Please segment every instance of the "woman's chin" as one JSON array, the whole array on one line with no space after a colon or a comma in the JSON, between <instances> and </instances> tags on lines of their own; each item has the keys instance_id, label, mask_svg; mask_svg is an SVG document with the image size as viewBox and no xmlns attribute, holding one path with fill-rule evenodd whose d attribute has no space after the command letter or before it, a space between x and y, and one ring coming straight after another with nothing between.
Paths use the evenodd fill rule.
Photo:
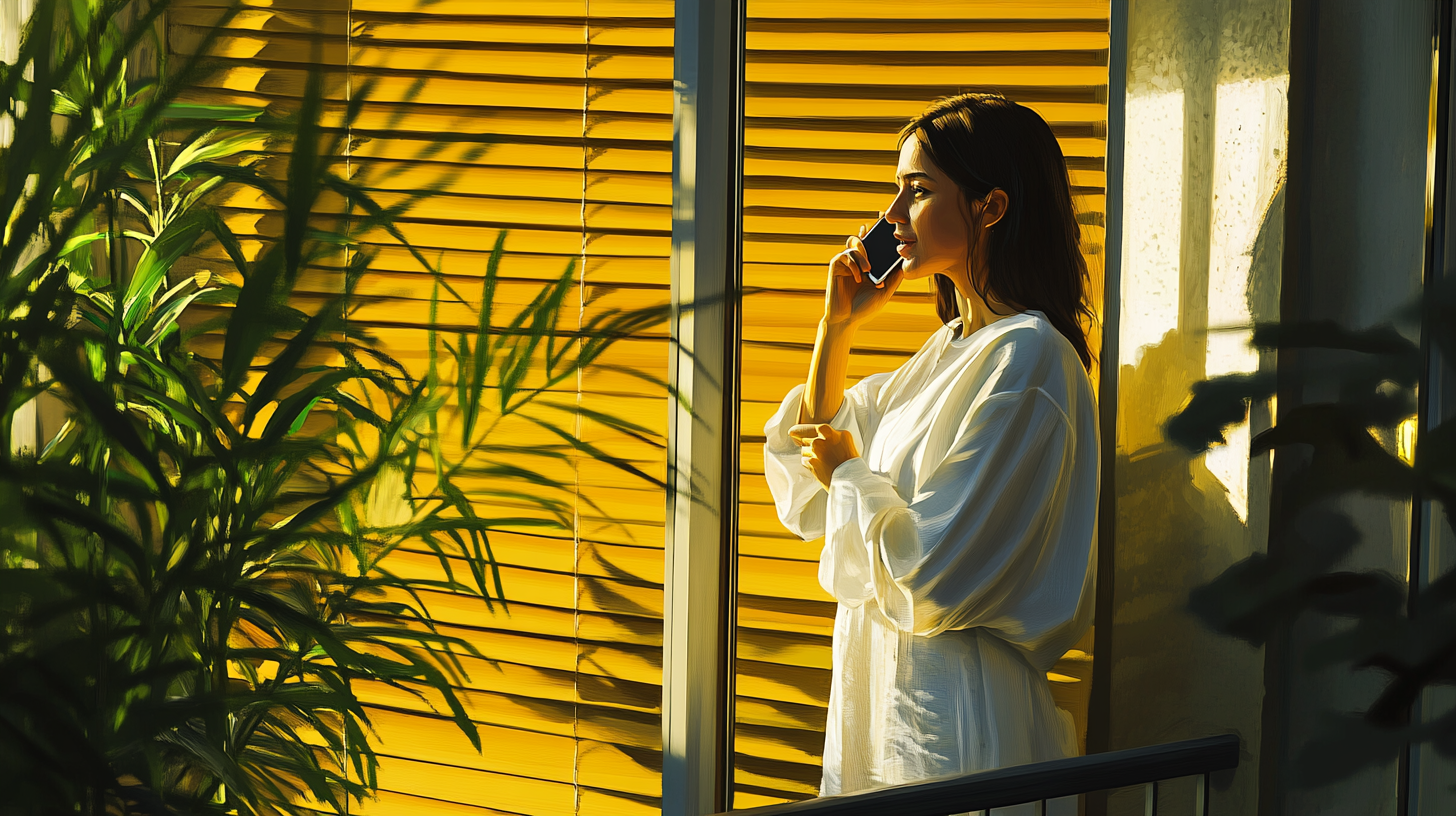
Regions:
<instances>
[{"instance_id":1,"label":"woman's chin","mask_svg":"<svg viewBox=\"0 0 1456 816\"><path fill-rule=\"evenodd\" d=\"M927 273L918 259L912 257L904 260L901 265L900 269L905 279L913 280L925 277Z\"/></svg>"}]
</instances>

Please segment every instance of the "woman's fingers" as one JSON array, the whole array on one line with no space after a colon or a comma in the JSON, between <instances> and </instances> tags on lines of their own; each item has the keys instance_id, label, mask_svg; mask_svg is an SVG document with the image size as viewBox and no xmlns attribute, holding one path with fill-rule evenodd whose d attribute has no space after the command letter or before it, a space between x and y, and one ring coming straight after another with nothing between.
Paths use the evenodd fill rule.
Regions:
<instances>
[{"instance_id":1,"label":"woman's fingers","mask_svg":"<svg viewBox=\"0 0 1456 816\"><path fill-rule=\"evenodd\" d=\"M860 232L861 236L851 236L846 239L846 249L844 254L849 254L861 271L867 274L870 270L870 265L868 259L867 253L861 240L865 229L861 227Z\"/></svg>"},{"instance_id":2,"label":"woman's fingers","mask_svg":"<svg viewBox=\"0 0 1456 816\"><path fill-rule=\"evenodd\" d=\"M853 277L857 283L861 282L861 272L857 262L852 255L852 251L847 249L834 258L833 269L843 269L842 275Z\"/></svg>"},{"instance_id":3,"label":"woman's fingers","mask_svg":"<svg viewBox=\"0 0 1456 816\"><path fill-rule=\"evenodd\" d=\"M846 237L845 250L835 256L831 263L831 276L840 275L854 278L856 284L862 284L865 276L870 272L870 263L862 241L859 239L867 233L868 226L862 224L858 230L858 235Z\"/></svg>"},{"instance_id":4,"label":"woman's fingers","mask_svg":"<svg viewBox=\"0 0 1456 816\"><path fill-rule=\"evenodd\" d=\"M852 436L849 432L836 429L826 423L793 425L788 434L801 444L801 463L813 471L817 480L828 488L831 473L845 461L859 455Z\"/></svg>"},{"instance_id":5,"label":"woman's fingers","mask_svg":"<svg viewBox=\"0 0 1456 816\"><path fill-rule=\"evenodd\" d=\"M802 445L809 445L811 441L828 438L832 435L838 433L832 426L824 423L807 423L792 425L787 434Z\"/></svg>"},{"instance_id":6,"label":"woman's fingers","mask_svg":"<svg viewBox=\"0 0 1456 816\"><path fill-rule=\"evenodd\" d=\"M854 278L857 283L862 283L864 274L868 274L869 268L868 258L857 238L851 236L848 240L855 243L837 255L831 268L844 270L839 273Z\"/></svg>"},{"instance_id":7,"label":"woman's fingers","mask_svg":"<svg viewBox=\"0 0 1456 816\"><path fill-rule=\"evenodd\" d=\"M812 439L820 434L820 428L830 428L831 426L821 423L804 423L792 425L787 434L792 438L799 440Z\"/></svg>"}]
</instances>

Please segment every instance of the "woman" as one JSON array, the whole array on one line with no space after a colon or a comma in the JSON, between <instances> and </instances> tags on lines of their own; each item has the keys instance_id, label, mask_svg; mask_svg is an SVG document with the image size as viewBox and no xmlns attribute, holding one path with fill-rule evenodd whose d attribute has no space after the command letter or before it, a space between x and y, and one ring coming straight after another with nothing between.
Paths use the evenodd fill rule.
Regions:
<instances>
[{"instance_id":1,"label":"woman","mask_svg":"<svg viewBox=\"0 0 1456 816\"><path fill-rule=\"evenodd\" d=\"M833 643L833 669L821 795L839 794L932 777L1076 755L1072 720L1053 703L1044 673L1085 633L1091 619L1099 454L1094 399L1086 371L1092 360L1082 326L1087 278L1063 157L1050 129L1036 113L996 95L968 94L937 102L902 129L897 193L885 215L901 240L902 267L878 286L869 281L863 244L855 237L830 264L822 319L806 384L793 388L766 426L766 474L783 524L806 540L824 535L818 580L839 601ZM904 366L843 388L855 330L881 310L905 280L935 276L937 312L944 324Z\"/></svg>"}]
</instances>

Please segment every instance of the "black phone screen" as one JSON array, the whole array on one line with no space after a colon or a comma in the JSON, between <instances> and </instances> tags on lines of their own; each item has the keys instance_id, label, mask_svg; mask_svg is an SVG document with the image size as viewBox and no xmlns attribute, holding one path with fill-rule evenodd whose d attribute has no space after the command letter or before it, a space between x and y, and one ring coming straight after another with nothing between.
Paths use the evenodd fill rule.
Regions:
<instances>
[{"instance_id":1,"label":"black phone screen","mask_svg":"<svg viewBox=\"0 0 1456 816\"><path fill-rule=\"evenodd\" d=\"M879 283L886 279L889 275L903 260L897 251L899 242L894 236L895 226L881 217L862 239L870 264L869 278L875 283Z\"/></svg>"}]
</instances>

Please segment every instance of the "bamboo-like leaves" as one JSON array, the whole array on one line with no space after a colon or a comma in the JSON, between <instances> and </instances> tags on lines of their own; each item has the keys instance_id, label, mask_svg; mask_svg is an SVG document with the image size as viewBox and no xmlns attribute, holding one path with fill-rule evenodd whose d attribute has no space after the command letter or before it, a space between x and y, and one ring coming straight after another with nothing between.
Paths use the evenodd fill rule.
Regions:
<instances>
[{"instance_id":1,"label":"bamboo-like leaves","mask_svg":"<svg viewBox=\"0 0 1456 816\"><path fill-rule=\"evenodd\" d=\"M40 452L17 458L6 439L0 486L10 512L0 536L0 585L18 587L5 601L0 680L0 780L10 804L47 811L100 802L111 812L294 813L311 801L341 811L377 784L366 711L352 690L362 680L435 686L463 731L478 744L479 737L454 690L467 644L402 621L426 621L418 588L470 592L472 584L402 579L379 570L379 556L415 536L434 540L443 563L464 558L488 588L480 547L449 548L450 534L479 541L486 529L442 496L411 526L341 525L384 462L410 449L424 409L416 389L385 389L383 402L367 410L359 395L385 380L358 361L388 357L338 336L340 303L312 316L289 306L289 286L299 264L338 245L317 247L307 200L286 199L295 256L266 259L258 276L205 197L227 183L254 183L266 195L277 192L268 180L242 170L216 172L257 139L204 136L166 166L155 149L160 107L125 121L140 132L110 146L87 135L66 152L23 138L4 154L6 166L34 170L38 160L68 161L135 202L146 223L134 233L144 248L118 288L54 264L120 232L58 233L52 250L15 268L35 217L10 218L23 232L5 240L7 315L0 321L5 429L18 408L42 395L64 401L69 422ZM214 365L171 341L193 304L233 298L209 277L174 276L175 266L210 234L243 273L245 293L224 323L287 332L284 356L261 356L261 341L233 345L232 365L267 370L258 388L223 388ZM385 447L343 447L338 428L352 417L369 416ZM327 160L295 164L295 190L319 189ZM342 364L303 361L314 347L344 352ZM258 439L248 433L262 405L274 407ZM122 177L122 167L157 190L150 198ZM72 299L83 298L85 321L70 327ZM75 209L105 200L53 195ZM70 172L58 164L41 182L61 184ZM7 203L41 213L39 197ZM26 116L17 130L37 133L37 116ZM145 164L120 157L150 146ZM305 419L312 413L329 414L316 430ZM48 363L49 379L36 382L39 360ZM317 97L301 121L318 121ZM114 2L90 16L101 26ZM246 419L232 412L234 398L244 401ZM35 18L49 26L51 7Z\"/></svg>"},{"instance_id":2,"label":"bamboo-like leaves","mask_svg":"<svg viewBox=\"0 0 1456 816\"><path fill-rule=\"evenodd\" d=\"M468 642L436 630L424 600L430 591L475 595L488 612L508 596L490 539L500 529L567 529L574 522L573 482L547 478L534 464L595 457L660 488L643 468L579 437L574 426L582 419L656 451L662 443L647 425L542 399L621 340L667 319L667 307L603 313L579 328L563 318L578 271L572 262L517 314L503 320L496 302L507 238L500 232L487 262L473 327L448 346L454 370L442 371L432 337L430 371L419 379L349 321L356 286L373 261L355 237L373 229L394 237L437 281L437 294L455 292L395 223L419 197L383 207L363 186L334 172L340 137L322 129L323 80L311 75L300 111L281 121L248 109L180 104L176 97L200 61L154 82L129 81L122 60L146 32L116 22L128 0L39 6L21 56L36 63L33 81L0 67L0 93L50 95L67 129L54 135L50 109L17 118L14 143L0 157L4 179L38 178L34 196L4 184L0 212L11 226L0 255L0 496L9 510L0 535L0 790L36 812L301 814L329 807L341 813L378 786L375 744L360 684L379 682L435 702L478 749L481 737L457 690L465 681L461 655L478 654ZM215 195L243 186L281 207L283 230L255 257L249 256L211 203ZM41 398L66 414L64 428L21 455L10 440L15 412ZM303 269L341 268L342 294L306 311L294 291ZM183 270L183 262L214 242L241 275L236 282ZM560 443L529 450L502 438L507 416L540 426ZM402 548L430 555L432 576L401 576L389 559ZM322 227L313 209L325 189L342 198L344 227ZM246 159L260 149L289 154L284 181ZM459 450L443 446L441 416L461 418ZM220 360L191 340L214 329L224 336ZM182 123L200 129L173 148L159 138ZM167 1L141 7L138 26L149 27ZM363 92L351 97L342 131L362 109ZM203 304L224 307L207 319L191 319Z\"/></svg>"},{"instance_id":3,"label":"bamboo-like leaves","mask_svg":"<svg viewBox=\"0 0 1456 816\"><path fill-rule=\"evenodd\" d=\"M266 145L267 135L256 130L245 130L228 133L220 129L216 129L190 142L173 158L166 171L164 178L168 180L174 179L197 164L235 158L243 152L261 151Z\"/></svg>"}]
</instances>

